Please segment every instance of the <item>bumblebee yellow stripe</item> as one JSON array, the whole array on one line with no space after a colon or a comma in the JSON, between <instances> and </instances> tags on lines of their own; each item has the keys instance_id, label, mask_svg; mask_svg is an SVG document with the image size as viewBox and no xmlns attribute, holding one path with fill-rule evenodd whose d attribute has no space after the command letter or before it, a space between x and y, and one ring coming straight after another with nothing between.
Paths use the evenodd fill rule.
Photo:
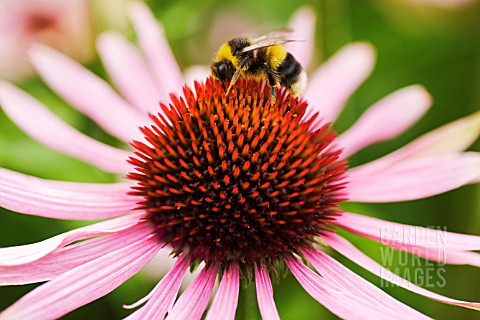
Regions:
<instances>
[{"instance_id":1,"label":"bumblebee yellow stripe","mask_svg":"<svg viewBox=\"0 0 480 320\"><path fill-rule=\"evenodd\" d=\"M267 50L267 55L271 58L269 59L270 67L274 70L276 70L280 64L284 61L287 55L287 51L286 50L283 46L279 45L273 45L275 46L268 47Z\"/></svg>"},{"instance_id":2,"label":"bumblebee yellow stripe","mask_svg":"<svg viewBox=\"0 0 480 320\"><path fill-rule=\"evenodd\" d=\"M227 60L231 62L234 66L235 68L239 68L240 61L232 53L231 47L228 43L224 43L220 48L216 56L216 61L223 61Z\"/></svg>"}]
</instances>

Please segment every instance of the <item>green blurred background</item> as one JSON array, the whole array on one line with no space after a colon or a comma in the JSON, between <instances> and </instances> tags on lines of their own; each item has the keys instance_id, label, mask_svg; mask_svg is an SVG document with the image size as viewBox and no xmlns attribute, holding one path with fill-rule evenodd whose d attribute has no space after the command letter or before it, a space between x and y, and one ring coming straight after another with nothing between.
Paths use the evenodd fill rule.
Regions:
<instances>
[{"instance_id":1,"label":"green blurred background","mask_svg":"<svg viewBox=\"0 0 480 320\"><path fill-rule=\"evenodd\" d=\"M182 69L194 64L207 64L218 46L227 39L218 35L236 35L246 31L260 33L285 26L291 14L302 5L310 5L317 14L314 63L315 68L347 43L354 41L368 41L377 48L378 61L374 74L359 88L334 127L340 132L349 127L368 106L396 89L415 83L423 84L434 97L434 106L418 124L399 138L367 148L351 158L351 167L366 162L391 151L427 131L480 109L480 7L478 2L464 7L411 6L412 1L392 0L333 0L311 1L267 0L202 1L150 0L149 4L159 20L163 22L173 51ZM424 226L446 226L449 231L480 235L480 186L469 186L429 199L391 204L349 204L344 206L349 210L393 221ZM29 138L0 113L0 166L44 178L72 181L107 182L115 181L116 177L79 161L50 150ZM79 222L59 221L22 215L2 210L0 217L0 246L18 245L40 240L85 224ZM110 294L68 315L64 319L118 319L129 314L120 306L133 302L147 294L159 278L154 276L147 277L139 274ZM336 319L331 313L305 293L293 277L288 276L274 285L275 298L282 319ZM46 103L59 115L77 128L98 139L117 146L121 144L103 132L89 120L74 111L51 92L36 78L21 82L21 86ZM434 291L451 297L480 302L480 272L473 267L461 266L446 266L446 286L430 288ZM396 298L436 319L480 319L479 313L434 302L402 289L389 287L383 289ZM237 319L260 319L252 288L242 291ZM0 288L0 311L6 307L37 285ZM347 235L358 247L380 262L381 252L377 244L354 236ZM342 257L331 253L341 262L376 285L381 285L380 280ZM86 66L106 78L105 72L97 56ZM106 27L103 17L97 12L93 22L97 32ZM114 26L134 38L131 27L121 22ZM472 150L480 150L478 141Z\"/></svg>"}]
</instances>

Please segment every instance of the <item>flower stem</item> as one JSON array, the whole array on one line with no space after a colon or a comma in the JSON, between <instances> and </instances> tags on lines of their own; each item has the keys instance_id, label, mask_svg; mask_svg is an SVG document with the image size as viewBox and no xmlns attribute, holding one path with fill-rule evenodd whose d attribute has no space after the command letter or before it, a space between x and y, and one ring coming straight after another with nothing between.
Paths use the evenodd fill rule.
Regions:
<instances>
[{"instance_id":1,"label":"flower stem","mask_svg":"<svg viewBox=\"0 0 480 320\"><path fill-rule=\"evenodd\" d=\"M255 286L253 282L251 281L247 284L245 280L242 280L242 285L241 283L240 290L239 303L237 313L237 319L250 320L261 320L257 306L256 299Z\"/></svg>"}]
</instances>

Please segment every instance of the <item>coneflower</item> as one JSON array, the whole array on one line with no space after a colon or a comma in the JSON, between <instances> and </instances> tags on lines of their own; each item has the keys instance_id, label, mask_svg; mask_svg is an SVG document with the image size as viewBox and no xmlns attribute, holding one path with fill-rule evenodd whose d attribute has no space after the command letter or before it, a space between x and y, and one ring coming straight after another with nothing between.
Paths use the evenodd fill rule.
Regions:
<instances>
[{"instance_id":1,"label":"coneflower","mask_svg":"<svg viewBox=\"0 0 480 320\"><path fill-rule=\"evenodd\" d=\"M176 263L146 297L130 307L139 307L128 319L200 319L206 311L206 319L234 319L238 301L240 279L254 280L260 312L264 319L278 319L271 282L281 267L287 267L308 293L339 317L349 319L423 319L428 317L401 303L348 269L322 251L327 245L372 272L412 291L441 302L479 310L479 303L454 300L426 290L390 273L335 232L340 228L432 260L439 259L434 253L440 244L430 241L439 231L426 229L417 243L405 242L388 231L399 227L406 232L415 227L391 223L342 210L342 201L389 202L423 198L480 181L480 154L462 151L479 136L480 114L475 114L433 131L381 159L347 170L346 158L365 146L397 135L414 122L430 106L430 97L421 87L413 86L394 93L371 108L347 131L337 138L325 118L333 120L340 110L341 103L368 72L358 69L343 89L325 95L326 79L339 70L342 58L351 63L359 54L371 57L368 45L358 44L349 47L314 74L305 98L294 98L284 91L278 91L276 104L270 105L268 86L254 81L239 81L227 96L223 84L210 79L195 82L194 87L172 88L177 93L161 100L160 107L141 103L145 97L154 97L158 92L147 91L149 87L165 90L165 75L152 76L143 58L135 54L125 42L121 42L137 71L133 86L142 90L122 90L129 102L122 99L100 80L71 60L49 48L37 47L32 52L32 60L45 81L64 98L98 122L105 129L134 146L133 153L104 145L81 134L63 123L32 97L7 83L0 84L0 101L6 113L28 133L49 146L94 164L106 170L127 175L130 181L111 184L76 183L45 180L0 168L0 205L16 212L54 218L83 220L112 219L67 232L35 244L0 249L0 285L16 285L48 281L20 299L0 314L1 319L55 319L109 293L139 271L161 250L172 252ZM447 240L443 245L447 263L479 266L480 237L445 232ZM132 16L141 36L145 57L158 57L161 31L145 7L135 4ZM189 268L196 268L202 261L205 266L177 300L182 278ZM210 308L206 310L217 277L220 283ZM117 76L117 82L125 85L130 80ZM399 114L395 107L404 106Z\"/></svg>"}]
</instances>

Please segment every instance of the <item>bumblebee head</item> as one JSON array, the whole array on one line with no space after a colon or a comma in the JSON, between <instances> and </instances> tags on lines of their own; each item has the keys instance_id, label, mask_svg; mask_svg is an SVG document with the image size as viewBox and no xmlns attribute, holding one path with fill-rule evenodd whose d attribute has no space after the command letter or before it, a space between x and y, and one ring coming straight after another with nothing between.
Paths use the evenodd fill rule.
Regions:
<instances>
[{"instance_id":1,"label":"bumblebee head","mask_svg":"<svg viewBox=\"0 0 480 320\"><path fill-rule=\"evenodd\" d=\"M224 60L215 62L211 65L212 75L212 76L223 82L228 81L232 78L235 72L235 68L231 62L227 60Z\"/></svg>"}]
</instances>

